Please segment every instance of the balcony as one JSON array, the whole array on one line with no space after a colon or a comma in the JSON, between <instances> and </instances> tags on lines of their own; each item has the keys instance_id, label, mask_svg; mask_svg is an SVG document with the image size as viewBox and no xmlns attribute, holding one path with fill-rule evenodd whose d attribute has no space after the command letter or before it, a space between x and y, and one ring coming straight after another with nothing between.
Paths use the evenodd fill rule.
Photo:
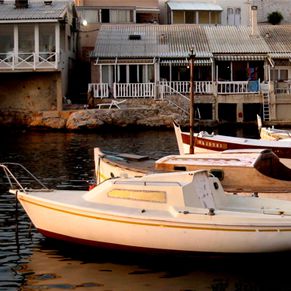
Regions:
<instances>
[{"instance_id":1,"label":"balcony","mask_svg":"<svg viewBox=\"0 0 291 291\"><path fill-rule=\"evenodd\" d=\"M169 95L189 95L190 91L190 81L161 81L156 84L152 82L148 83L113 83L111 86L107 83L90 83L88 86L88 92L92 92L94 98L158 98L162 99ZM216 82L208 81L194 81L194 94L206 95L213 95L218 94L223 95L230 94L228 95L249 94L258 94L260 91L260 82L259 81L220 81Z\"/></svg>"},{"instance_id":2,"label":"balcony","mask_svg":"<svg viewBox=\"0 0 291 291\"><path fill-rule=\"evenodd\" d=\"M29 53L25 53L19 52L17 55L13 52L8 52L6 53L0 53L0 71L20 71L25 70L25 71L29 70L34 71L46 71L57 70L58 66L59 58L57 52L49 52Z\"/></svg>"}]
</instances>

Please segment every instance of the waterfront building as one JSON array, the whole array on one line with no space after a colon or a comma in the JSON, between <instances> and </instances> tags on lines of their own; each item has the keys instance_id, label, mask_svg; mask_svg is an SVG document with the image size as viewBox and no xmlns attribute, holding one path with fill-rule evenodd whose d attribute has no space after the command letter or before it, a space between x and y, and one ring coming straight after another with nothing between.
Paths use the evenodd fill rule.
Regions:
<instances>
[{"instance_id":1,"label":"waterfront building","mask_svg":"<svg viewBox=\"0 0 291 291\"><path fill-rule=\"evenodd\" d=\"M291 23L291 9L289 0L241 0L205 0L201 1L197 0L159 0L160 10L160 23L165 24L181 23L212 24L216 22L222 25L234 25L236 26L241 25L246 26L251 25L251 6L258 6L258 23L264 23L268 22L268 15L276 10L281 13L283 17L282 23Z\"/></svg>"},{"instance_id":2,"label":"waterfront building","mask_svg":"<svg viewBox=\"0 0 291 291\"><path fill-rule=\"evenodd\" d=\"M290 120L288 113L291 109L291 85L289 81L291 72L291 25L257 25L256 18L256 10L254 6L252 26L226 26L183 24L162 25L116 24L102 25L97 37L95 48L92 54L91 78L93 82L88 86L96 98L112 97L117 98L147 98L166 99L182 108L189 95L190 87L189 53L192 48L195 55L194 82L196 110L198 108L201 119L207 120L240 122L255 121L257 113L261 114L266 121L283 120Z\"/></svg>"},{"instance_id":3,"label":"waterfront building","mask_svg":"<svg viewBox=\"0 0 291 291\"><path fill-rule=\"evenodd\" d=\"M79 77L78 81L79 85L79 92L84 96L83 100L86 100L88 83L91 79L90 70L90 54L94 49L94 48L98 33L102 24L129 24L142 23L147 24L159 22L159 15L160 13L158 0L145 0L141 1L137 0L127 0L122 2L115 0L100 0L96 1L90 0L78 0L76 3L76 7L79 18L79 24L78 37L79 43L78 66L78 71L82 71L82 73Z\"/></svg>"},{"instance_id":4,"label":"waterfront building","mask_svg":"<svg viewBox=\"0 0 291 291\"><path fill-rule=\"evenodd\" d=\"M18 110L27 111L50 110L62 110L63 96L69 95L69 88L74 83L72 71L76 57L76 32L77 16L74 3L66 1L53 1L49 0L39 1L18 0L12 1L8 0L0 1L0 74L1 78L0 87L0 106L1 110Z\"/></svg>"}]
</instances>

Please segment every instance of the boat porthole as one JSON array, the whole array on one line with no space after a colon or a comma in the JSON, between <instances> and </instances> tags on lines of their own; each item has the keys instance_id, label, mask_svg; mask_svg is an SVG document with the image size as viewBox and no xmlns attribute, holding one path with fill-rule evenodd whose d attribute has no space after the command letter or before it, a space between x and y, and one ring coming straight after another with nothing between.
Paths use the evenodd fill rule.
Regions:
<instances>
[{"instance_id":1,"label":"boat porthole","mask_svg":"<svg viewBox=\"0 0 291 291\"><path fill-rule=\"evenodd\" d=\"M214 187L216 190L220 187L219 186L217 182L214 182Z\"/></svg>"}]
</instances>

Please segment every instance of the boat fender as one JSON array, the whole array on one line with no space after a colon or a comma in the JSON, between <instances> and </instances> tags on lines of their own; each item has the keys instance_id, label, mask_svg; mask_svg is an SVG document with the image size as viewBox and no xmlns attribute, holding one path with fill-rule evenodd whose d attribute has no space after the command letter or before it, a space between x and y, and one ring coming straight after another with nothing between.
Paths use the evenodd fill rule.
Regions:
<instances>
[{"instance_id":1,"label":"boat fender","mask_svg":"<svg viewBox=\"0 0 291 291\"><path fill-rule=\"evenodd\" d=\"M93 189L98 185L94 184L90 184L89 187L89 191Z\"/></svg>"},{"instance_id":2,"label":"boat fender","mask_svg":"<svg viewBox=\"0 0 291 291\"><path fill-rule=\"evenodd\" d=\"M213 208L209 208L209 210L208 215L212 216L215 215L215 209Z\"/></svg>"}]
</instances>

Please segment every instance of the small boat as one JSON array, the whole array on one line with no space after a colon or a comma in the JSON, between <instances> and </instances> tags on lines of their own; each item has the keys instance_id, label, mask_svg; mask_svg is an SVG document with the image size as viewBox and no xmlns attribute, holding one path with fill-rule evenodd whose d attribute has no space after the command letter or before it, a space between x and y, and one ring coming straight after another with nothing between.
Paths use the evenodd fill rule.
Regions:
<instances>
[{"instance_id":1,"label":"small boat","mask_svg":"<svg viewBox=\"0 0 291 291\"><path fill-rule=\"evenodd\" d=\"M280 140L287 141L291 141L291 130L283 129L278 129L273 127L275 126L269 127L264 127L262 124L261 116L257 115L258 129L260 134L260 138L265 140L269 140L282 141Z\"/></svg>"},{"instance_id":2,"label":"small boat","mask_svg":"<svg viewBox=\"0 0 291 291\"><path fill-rule=\"evenodd\" d=\"M198 133L194 133L193 139L194 143L195 153L200 152L215 152L222 151L230 149L269 149L273 151L279 158L291 159L291 141L284 141L267 140L247 138L227 136L223 135L219 135L212 133L210 134L205 131L202 131ZM181 131L180 126L174 123L175 132L178 144L180 154L185 154L189 153L190 143L190 133Z\"/></svg>"},{"instance_id":3,"label":"small boat","mask_svg":"<svg viewBox=\"0 0 291 291\"><path fill-rule=\"evenodd\" d=\"M97 146L94 150L95 171L96 175L96 183L98 184L108 179L118 177L140 177L152 172L154 172L154 168L155 160L147 158L149 156L143 156L134 154L105 152L100 150Z\"/></svg>"},{"instance_id":4,"label":"small boat","mask_svg":"<svg viewBox=\"0 0 291 291\"><path fill-rule=\"evenodd\" d=\"M291 193L291 169L281 162L279 158L270 150L258 150L254 149L244 150L230 150L219 152L190 154L184 155L168 155L157 160L145 159L147 158L128 159L131 155L113 153L105 154L98 148L94 149L95 170L97 178L97 184L113 177L141 177L147 174L159 172L193 171L203 169L207 170L214 175L219 178L222 185L225 191L229 192L266 193Z\"/></svg>"},{"instance_id":5,"label":"small boat","mask_svg":"<svg viewBox=\"0 0 291 291\"><path fill-rule=\"evenodd\" d=\"M283 201L278 199L262 198L225 194L219 180L204 170L189 172L157 173L137 178L119 178L107 180L89 191L73 190L52 190L45 188L35 189L23 188L21 184L11 172L7 165L2 165L11 182L10 193L14 193L37 230L46 237L61 240L100 247L149 251L158 251L228 253L251 253L274 252L291 250L291 201Z\"/></svg>"}]
</instances>

